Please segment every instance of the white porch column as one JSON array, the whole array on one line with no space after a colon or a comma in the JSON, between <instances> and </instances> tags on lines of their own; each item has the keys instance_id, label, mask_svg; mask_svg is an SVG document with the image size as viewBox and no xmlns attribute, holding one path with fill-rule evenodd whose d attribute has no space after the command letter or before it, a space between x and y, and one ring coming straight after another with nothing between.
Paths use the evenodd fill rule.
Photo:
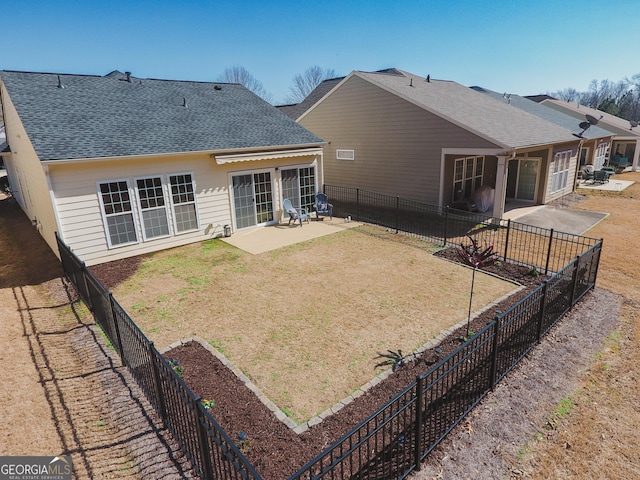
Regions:
<instances>
[{"instance_id":1,"label":"white porch column","mask_svg":"<svg viewBox=\"0 0 640 480\"><path fill-rule=\"evenodd\" d=\"M506 190L507 182L508 160L506 155L497 155L497 161L496 180L494 200L493 213L492 212L493 217L502 218L504 214L505 208Z\"/></svg>"},{"instance_id":2,"label":"white porch column","mask_svg":"<svg viewBox=\"0 0 640 480\"><path fill-rule=\"evenodd\" d=\"M632 163L632 171L638 171L638 165L640 157L640 139L638 139L637 141L636 139L635 151Z\"/></svg>"}]
</instances>

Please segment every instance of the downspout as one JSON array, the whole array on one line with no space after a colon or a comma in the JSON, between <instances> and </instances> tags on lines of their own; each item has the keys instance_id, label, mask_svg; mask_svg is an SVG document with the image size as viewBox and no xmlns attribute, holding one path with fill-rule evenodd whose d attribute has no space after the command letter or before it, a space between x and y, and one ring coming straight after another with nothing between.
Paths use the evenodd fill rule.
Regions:
<instances>
[{"instance_id":1,"label":"downspout","mask_svg":"<svg viewBox=\"0 0 640 480\"><path fill-rule=\"evenodd\" d=\"M56 231L60 239L64 242L64 238L62 230L59 216L56 204L55 194L52 186L51 179L49 172L49 165L43 165L43 169L47 183L50 199L50 204L53 211L54 217L56 224Z\"/></svg>"}]
</instances>

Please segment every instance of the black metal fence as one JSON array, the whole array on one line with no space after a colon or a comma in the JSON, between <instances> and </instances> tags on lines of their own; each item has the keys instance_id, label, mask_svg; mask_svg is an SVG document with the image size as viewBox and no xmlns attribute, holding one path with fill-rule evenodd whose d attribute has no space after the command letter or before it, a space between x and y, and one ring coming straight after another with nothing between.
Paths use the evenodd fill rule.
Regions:
<instances>
[{"instance_id":1,"label":"black metal fence","mask_svg":"<svg viewBox=\"0 0 640 480\"><path fill-rule=\"evenodd\" d=\"M371 416L341 438L297 472L288 480L325 478L336 479L403 479L412 471L420 468L420 463L438 444L525 355L539 342L543 335L595 285L602 243L598 242L506 312L500 314L478 333L426 373L417 376L415 381Z\"/></svg>"},{"instance_id":2,"label":"black metal fence","mask_svg":"<svg viewBox=\"0 0 640 480\"><path fill-rule=\"evenodd\" d=\"M112 295L57 236L57 241L64 272L75 287L79 296L92 312L96 321L119 354L123 363L131 373L155 410L176 439L198 475L204 479L262 479L230 438L204 407L197 396L190 389L146 337Z\"/></svg>"},{"instance_id":3,"label":"black metal fence","mask_svg":"<svg viewBox=\"0 0 640 480\"><path fill-rule=\"evenodd\" d=\"M356 188L325 185L324 190L331 200L334 216L344 217L351 216L353 220L377 225L425 238L446 246L469 242L466 236L473 236L483 244L493 244L495 250L504 261L531 266L546 274L559 271L573 259L595 245L599 240L587 237L529 225L509 220L505 220L476 213L435 206L397 197L367 191Z\"/></svg>"},{"instance_id":4,"label":"black metal fence","mask_svg":"<svg viewBox=\"0 0 640 480\"><path fill-rule=\"evenodd\" d=\"M327 186L325 190L331 198L335 215L344 216L434 240L446 245L457 245L470 235L493 244L503 260L528 265L545 272L556 272L553 276L507 311L500 314L467 342L405 388L378 410L304 466L289 479L401 479L406 477L465 416L535 345L567 311L595 285L603 240L594 239L419 203L355 189ZM262 479L213 418L106 289L59 238L58 243L64 271L114 346L155 409L176 438L198 474L204 479Z\"/></svg>"}]
</instances>

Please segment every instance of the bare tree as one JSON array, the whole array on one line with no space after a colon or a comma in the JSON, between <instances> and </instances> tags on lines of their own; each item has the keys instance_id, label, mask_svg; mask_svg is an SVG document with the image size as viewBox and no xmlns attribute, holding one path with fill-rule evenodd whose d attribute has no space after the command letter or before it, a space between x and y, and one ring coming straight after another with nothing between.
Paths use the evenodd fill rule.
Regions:
<instances>
[{"instance_id":1,"label":"bare tree","mask_svg":"<svg viewBox=\"0 0 640 480\"><path fill-rule=\"evenodd\" d=\"M550 95L555 98L569 102L577 102L580 96L576 89L572 88L567 88L556 92Z\"/></svg>"},{"instance_id":2,"label":"bare tree","mask_svg":"<svg viewBox=\"0 0 640 480\"><path fill-rule=\"evenodd\" d=\"M636 121L640 120L640 73L635 75L630 79L626 78L618 82L613 82L609 80L592 80L587 92L579 92L572 88L561 90L550 95L563 100L576 102L626 119Z\"/></svg>"},{"instance_id":3,"label":"bare tree","mask_svg":"<svg viewBox=\"0 0 640 480\"><path fill-rule=\"evenodd\" d=\"M241 66L233 66L235 67L226 68L218 78L218 81L232 83L238 83L270 103L272 102L272 95L266 91L262 83L253 76L248 70Z\"/></svg>"},{"instance_id":4,"label":"bare tree","mask_svg":"<svg viewBox=\"0 0 640 480\"><path fill-rule=\"evenodd\" d=\"M287 103L298 103L305 99L323 80L337 77L336 73L334 69L324 69L319 66L315 65L308 68L301 74L296 74L293 79L293 84L290 88L290 94L287 98Z\"/></svg>"}]
</instances>

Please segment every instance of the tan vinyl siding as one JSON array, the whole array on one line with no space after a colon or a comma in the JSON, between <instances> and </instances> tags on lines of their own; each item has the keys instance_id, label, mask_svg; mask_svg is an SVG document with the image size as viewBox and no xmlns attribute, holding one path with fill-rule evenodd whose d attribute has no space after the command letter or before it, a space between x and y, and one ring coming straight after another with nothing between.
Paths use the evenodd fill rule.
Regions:
<instances>
[{"instance_id":1,"label":"tan vinyl siding","mask_svg":"<svg viewBox=\"0 0 640 480\"><path fill-rule=\"evenodd\" d=\"M50 164L49 171L60 222L62 238L87 265L92 265L209 239L222 235L224 225L232 225L229 187L229 172L266 168L283 167L289 164L318 164L317 156L287 158L258 162L241 162L218 165L211 156L202 154L187 154L160 158L129 158L118 160ZM130 192L134 192L131 199L138 243L109 248L101 208L98 197L98 183L128 179ZM163 181L171 235L144 241L138 203L135 196L135 180L140 178L160 176ZM175 233L173 224L172 211L167 195L168 174L192 173L194 179L199 226L198 230L185 233Z\"/></svg>"},{"instance_id":2,"label":"tan vinyl siding","mask_svg":"<svg viewBox=\"0 0 640 480\"><path fill-rule=\"evenodd\" d=\"M49 189L45 172L40 162L23 125L12 102L2 85L1 95L5 114L6 139L13 153L5 159L10 181L17 200L28 218L36 224L36 228L56 255L58 255L55 233L58 229L53 209L51 203Z\"/></svg>"},{"instance_id":3,"label":"tan vinyl siding","mask_svg":"<svg viewBox=\"0 0 640 480\"><path fill-rule=\"evenodd\" d=\"M302 125L330 143L325 147L324 162L325 183L335 185L361 188L390 195L396 195L432 204L439 203L440 168L442 148L498 148L489 142L417 106L354 75L299 120ZM354 150L355 160L336 160L336 149Z\"/></svg>"}]
</instances>

